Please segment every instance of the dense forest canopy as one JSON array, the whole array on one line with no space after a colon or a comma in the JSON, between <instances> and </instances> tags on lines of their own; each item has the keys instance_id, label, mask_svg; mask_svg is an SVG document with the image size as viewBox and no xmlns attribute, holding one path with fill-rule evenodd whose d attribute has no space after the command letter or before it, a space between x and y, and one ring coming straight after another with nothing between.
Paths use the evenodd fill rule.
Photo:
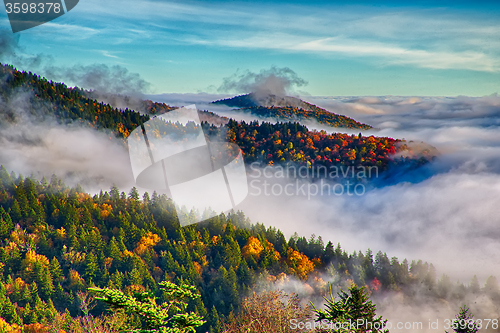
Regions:
<instances>
[{"instance_id":1,"label":"dense forest canopy","mask_svg":"<svg viewBox=\"0 0 500 333\"><path fill-rule=\"evenodd\" d=\"M233 111L243 111L262 118L275 118L279 121L310 121L329 126L341 128L356 129L361 129L366 130L372 128L370 125L360 123L351 118L331 112L317 106L294 97L270 95L261 96L253 93L212 102L215 104L220 104L232 107L238 107Z\"/></svg>"},{"instance_id":2,"label":"dense forest canopy","mask_svg":"<svg viewBox=\"0 0 500 333\"><path fill-rule=\"evenodd\" d=\"M431 149L425 149L421 152L414 152L411 146L405 141L384 137L353 135L338 133L328 134L324 131L309 130L307 127L296 122L290 123L286 122L273 124L264 122L239 122L218 116L206 111L200 114L207 135L225 135L224 139L237 144L242 148L245 161L249 163L259 161L265 164L286 163L290 162L308 165L323 165L327 167L338 165L351 165L376 166L382 171L388 169L391 163L405 163L421 165L429 161L436 153ZM165 104L148 101L142 102L147 113L143 114L129 109L121 110L88 97L88 92L78 88L68 88L64 83L55 83L30 72L21 72L11 66L5 65L0 68L0 80L2 84L0 92L3 102L0 123L16 121L17 108L21 108L35 119L55 118L60 123L78 123L98 129L111 131L126 144L125 140L132 131L155 115L176 109ZM30 102L18 105L15 100L19 94L27 94L26 98Z\"/></svg>"},{"instance_id":3,"label":"dense forest canopy","mask_svg":"<svg viewBox=\"0 0 500 333\"><path fill-rule=\"evenodd\" d=\"M150 291L162 299L158 283L165 281L194 285L202 296L188 304L188 309L198 313L208 321L199 331L219 331L222 319L239 311L241 297L247 295L259 280L271 284L292 279L303 281L320 294L327 291L326 279L343 288L352 281L364 286L374 295L390 291L401 292L409 297L424 286L427 294L444 299L462 299L467 292L482 293L492 302L500 305L500 293L495 278L491 277L482 289L474 278L470 285L454 285L447 276L437 279L434 267L421 261L400 261L381 252L375 254L371 251L347 253L330 241L325 245L321 237L312 236L308 239L297 235L287 239L280 230L260 224L251 224L242 212L222 214L203 223L180 227L172 201L165 196L144 194L142 200L134 187L128 194L115 188L92 197L78 188L69 189L54 175L50 181L27 178L10 174L2 167L0 171L0 236L2 243L0 250L0 315L6 322L20 324L49 323L57 311L68 311L75 317L79 312L77 293L91 286L117 288L125 292ZM96 307L93 311L98 314L104 308Z\"/></svg>"},{"instance_id":4,"label":"dense forest canopy","mask_svg":"<svg viewBox=\"0 0 500 333\"><path fill-rule=\"evenodd\" d=\"M287 239L280 230L249 221L241 211L222 214L202 223L180 227L173 201L164 195L145 193L141 198L136 188L121 190L115 187L94 196L87 194L81 187L69 188L55 175L49 180L23 176L0 167L0 328L15 324L30 330L34 326L47 327L62 311L75 318L81 311L81 293L92 287L110 287L129 293L150 291L161 301L166 301L159 284L163 281L192 285L201 296L190 301L186 309L197 313L207 321L198 331L222 332L222 321L232 321L241 308L242 297L249 295L259 281L271 286L288 281L300 281L319 295L326 294L328 282L333 282L335 288L344 288L354 282L363 287L372 295L394 292L410 297L424 286L428 294L441 299L464 299L466 292L481 294L496 305L500 303L500 294L495 278L491 277L482 289L474 278L470 285L453 285L447 276L437 279L434 267L421 261L398 260L381 252L375 254L370 250L348 254L332 240L325 243L321 237L295 235ZM265 165L295 163L302 165L346 166L350 165L377 166L382 171L397 163L408 163L416 166L427 163L434 153L430 148L419 155L413 152L410 143L392 138L312 131L297 122L269 123L239 122L206 112L203 127L208 138L218 137L240 145L247 163L259 162ZM61 123L76 123L107 131L124 142L130 132L156 115L173 110L172 106L145 100L146 115L126 108L122 110L88 97L88 92L50 81L31 73L18 71L11 66L1 66L0 70L1 96L0 128L18 120L20 108L32 119L54 119ZM92 310L93 315L102 314L105 308L101 304ZM16 97L21 95L27 103L16 104ZM300 111L276 108L276 112Z\"/></svg>"}]
</instances>

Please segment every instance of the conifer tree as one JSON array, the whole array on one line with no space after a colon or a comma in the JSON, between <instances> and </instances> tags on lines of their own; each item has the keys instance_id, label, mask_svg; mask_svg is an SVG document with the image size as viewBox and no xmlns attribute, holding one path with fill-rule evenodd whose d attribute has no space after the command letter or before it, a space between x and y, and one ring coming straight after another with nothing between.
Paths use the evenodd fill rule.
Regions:
<instances>
[{"instance_id":1,"label":"conifer tree","mask_svg":"<svg viewBox=\"0 0 500 333\"><path fill-rule=\"evenodd\" d=\"M19 325L22 324L22 320L18 314L17 315L16 309L14 305L10 300L9 297L5 297L5 300L2 300L2 317L6 320L11 323L15 323Z\"/></svg>"},{"instance_id":2,"label":"conifer tree","mask_svg":"<svg viewBox=\"0 0 500 333\"><path fill-rule=\"evenodd\" d=\"M227 238L227 243L224 247L224 261L223 261L227 268L228 267L232 266L234 267L238 267L240 263L241 259L241 254L240 247L236 241L230 236L226 236Z\"/></svg>"},{"instance_id":3,"label":"conifer tree","mask_svg":"<svg viewBox=\"0 0 500 333\"><path fill-rule=\"evenodd\" d=\"M91 252L87 254L85 261L85 277L92 281L94 281L97 275L97 272L99 268L95 255Z\"/></svg>"},{"instance_id":4,"label":"conifer tree","mask_svg":"<svg viewBox=\"0 0 500 333\"><path fill-rule=\"evenodd\" d=\"M54 296L53 296L55 300L56 300L61 303L62 303L65 301L66 295L60 283L59 282L55 288Z\"/></svg>"},{"instance_id":5,"label":"conifer tree","mask_svg":"<svg viewBox=\"0 0 500 333\"><path fill-rule=\"evenodd\" d=\"M44 299L44 300L48 300L55 290L52 277L50 271L47 267L44 267L39 278L36 279L39 281L40 287L40 291Z\"/></svg>"},{"instance_id":6,"label":"conifer tree","mask_svg":"<svg viewBox=\"0 0 500 333\"><path fill-rule=\"evenodd\" d=\"M4 238L9 236L13 228L13 224L12 220L10 216L4 209L1 205L0 207L0 238Z\"/></svg>"},{"instance_id":7,"label":"conifer tree","mask_svg":"<svg viewBox=\"0 0 500 333\"><path fill-rule=\"evenodd\" d=\"M316 321L326 320L332 323L334 327L339 327L338 329L334 329L333 332L342 332L346 331L359 333L363 333L369 331L373 333L387 333L388 329L384 329L387 320L383 320L381 316L376 317L376 305L370 301L365 287L359 287L353 282L348 290L348 293L342 290L338 293L339 298L337 301L333 295L331 284L329 284L329 298L325 297L325 310L319 310L311 303L317 316ZM344 330L347 326L348 330Z\"/></svg>"},{"instance_id":8,"label":"conifer tree","mask_svg":"<svg viewBox=\"0 0 500 333\"><path fill-rule=\"evenodd\" d=\"M480 287L479 282L476 275L474 275L472 279L469 287L471 292L474 293L478 293L480 291Z\"/></svg>"},{"instance_id":9,"label":"conifer tree","mask_svg":"<svg viewBox=\"0 0 500 333\"><path fill-rule=\"evenodd\" d=\"M116 201L120 199L120 193L118 188L114 185L110 188L110 193L109 193L112 200Z\"/></svg>"},{"instance_id":10,"label":"conifer tree","mask_svg":"<svg viewBox=\"0 0 500 333\"><path fill-rule=\"evenodd\" d=\"M134 200L139 200L139 193L136 187L132 187L132 188L129 193L129 198L133 199Z\"/></svg>"},{"instance_id":11,"label":"conifer tree","mask_svg":"<svg viewBox=\"0 0 500 333\"><path fill-rule=\"evenodd\" d=\"M23 323L28 324L33 324L37 322L37 314L35 310L31 307L30 303L28 303L25 308L25 310L23 313Z\"/></svg>"},{"instance_id":12,"label":"conifer tree","mask_svg":"<svg viewBox=\"0 0 500 333\"><path fill-rule=\"evenodd\" d=\"M492 293L500 291L499 290L499 288L498 283L496 277L492 276L489 276L486 281L484 288L484 291L488 293Z\"/></svg>"},{"instance_id":13,"label":"conifer tree","mask_svg":"<svg viewBox=\"0 0 500 333\"><path fill-rule=\"evenodd\" d=\"M114 260L118 260L120 257L120 249L115 237L113 236L110 242L108 247L108 251L109 257L110 257Z\"/></svg>"},{"instance_id":14,"label":"conifer tree","mask_svg":"<svg viewBox=\"0 0 500 333\"><path fill-rule=\"evenodd\" d=\"M464 306L460 308L459 313L455 317L451 324L452 329L456 333L477 333L479 329L478 325L474 320L472 315L468 307L464 305ZM449 331L444 331L447 333Z\"/></svg>"},{"instance_id":15,"label":"conifer tree","mask_svg":"<svg viewBox=\"0 0 500 333\"><path fill-rule=\"evenodd\" d=\"M38 298L38 287L36 282L33 282L30 287L31 298L32 297L34 300L37 296Z\"/></svg>"},{"instance_id":16,"label":"conifer tree","mask_svg":"<svg viewBox=\"0 0 500 333\"><path fill-rule=\"evenodd\" d=\"M61 277L63 277L63 272L61 268L60 264L56 257L53 257L53 258L50 263L50 272L53 280L56 281L60 281Z\"/></svg>"},{"instance_id":17,"label":"conifer tree","mask_svg":"<svg viewBox=\"0 0 500 333\"><path fill-rule=\"evenodd\" d=\"M13 222L18 223L22 218L22 213L18 202L15 198L10 208L9 213L13 221Z\"/></svg>"},{"instance_id":18,"label":"conifer tree","mask_svg":"<svg viewBox=\"0 0 500 333\"><path fill-rule=\"evenodd\" d=\"M8 189L8 190L13 188L14 184L13 180L12 179L3 165L0 168L0 187L2 187Z\"/></svg>"},{"instance_id":19,"label":"conifer tree","mask_svg":"<svg viewBox=\"0 0 500 333\"><path fill-rule=\"evenodd\" d=\"M215 307L216 306L212 306L212 308L210 312L210 320L211 328L210 332L216 333L220 333L222 330L222 325L218 312Z\"/></svg>"}]
</instances>

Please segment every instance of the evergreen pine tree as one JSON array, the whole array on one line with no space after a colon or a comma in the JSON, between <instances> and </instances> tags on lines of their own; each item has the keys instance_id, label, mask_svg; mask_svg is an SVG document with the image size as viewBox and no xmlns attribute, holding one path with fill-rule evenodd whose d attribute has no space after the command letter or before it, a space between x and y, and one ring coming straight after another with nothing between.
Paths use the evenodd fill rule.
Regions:
<instances>
[{"instance_id":1,"label":"evergreen pine tree","mask_svg":"<svg viewBox=\"0 0 500 333\"><path fill-rule=\"evenodd\" d=\"M239 266L241 259L241 252L239 244L234 240L232 236L226 236L227 240L227 242L225 246L224 247L224 254L223 259L224 257L223 263L224 261L225 266L229 268L230 266L237 267Z\"/></svg>"},{"instance_id":2,"label":"evergreen pine tree","mask_svg":"<svg viewBox=\"0 0 500 333\"><path fill-rule=\"evenodd\" d=\"M2 305L1 309L2 311L1 315L3 319L10 323L15 323L21 326L22 322L22 321L18 314L17 315L16 309L14 305L9 298L10 297L0 297L0 300Z\"/></svg>"},{"instance_id":3,"label":"evergreen pine tree","mask_svg":"<svg viewBox=\"0 0 500 333\"><path fill-rule=\"evenodd\" d=\"M114 185L110 188L110 192L109 192L111 199L112 200L116 201L120 199L120 193L118 188Z\"/></svg>"},{"instance_id":4,"label":"evergreen pine tree","mask_svg":"<svg viewBox=\"0 0 500 333\"><path fill-rule=\"evenodd\" d=\"M59 282L63 276L63 272L61 268L60 264L56 257L53 257L53 258L50 263L50 272L53 280Z\"/></svg>"},{"instance_id":5,"label":"evergreen pine tree","mask_svg":"<svg viewBox=\"0 0 500 333\"><path fill-rule=\"evenodd\" d=\"M492 276L489 276L486 281L484 288L484 291L487 293L494 293L499 291L499 288L498 283L496 277Z\"/></svg>"},{"instance_id":6,"label":"evergreen pine tree","mask_svg":"<svg viewBox=\"0 0 500 333\"><path fill-rule=\"evenodd\" d=\"M359 287L354 283L348 288L348 293L342 290L338 294L340 300L335 300L332 291L331 283L329 286L329 298L325 298L325 310L319 310L312 304L317 317L316 321L326 320L337 325L333 325L339 327L343 324L347 326L352 324L356 327L349 326L349 332L363 333L369 331L373 333L387 333L388 329L384 329L387 320L382 320L382 316L376 317L376 305L369 300L365 287ZM339 329L334 332L339 332L343 329Z\"/></svg>"},{"instance_id":7,"label":"evergreen pine tree","mask_svg":"<svg viewBox=\"0 0 500 333\"><path fill-rule=\"evenodd\" d=\"M21 292L21 300L27 302L31 302L33 298L32 297L31 293L28 287L25 286Z\"/></svg>"},{"instance_id":8,"label":"evergreen pine tree","mask_svg":"<svg viewBox=\"0 0 500 333\"><path fill-rule=\"evenodd\" d=\"M8 237L13 229L13 224L12 220L10 216L4 209L1 205L0 207L0 238L4 238Z\"/></svg>"},{"instance_id":9,"label":"evergreen pine tree","mask_svg":"<svg viewBox=\"0 0 500 333\"><path fill-rule=\"evenodd\" d=\"M136 187L132 187L132 188L129 193L129 198L137 201L138 199L139 201L139 193Z\"/></svg>"},{"instance_id":10,"label":"evergreen pine tree","mask_svg":"<svg viewBox=\"0 0 500 333\"><path fill-rule=\"evenodd\" d=\"M218 312L215 307L216 306L212 306L212 308L210 312L210 323L211 329L210 331L214 333L218 333L222 332L222 325Z\"/></svg>"},{"instance_id":11,"label":"evergreen pine tree","mask_svg":"<svg viewBox=\"0 0 500 333\"><path fill-rule=\"evenodd\" d=\"M35 309L32 309L32 307L29 302L25 307L25 311L23 313L23 323L26 324L33 324L37 322L38 318Z\"/></svg>"},{"instance_id":12,"label":"evergreen pine tree","mask_svg":"<svg viewBox=\"0 0 500 333\"><path fill-rule=\"evenodd\" d=\"M240 265L237 270L237 275L240 282L240 283L249 284L251 281L250 271L247 263L245 259L243 257Z\"/></svg>"},{"instance_id":13,"label":"evergreen pine tree","mask_svg":"<svg viewBox=\"0 0 500 333\"><path fill-rule=\"evenodd\" d=\"M55 288L54 296L53 296L55 300L56 300L61 303L58 304L62 304L66 297L66 295L60 283L59 282Z\"/></svg>"},{"instance_id":14,"label":"evergreen pine tree","mask_svg":"<svg viewBox=\"0 0 500 333\"><path fill-rule=\"evenodd\" d=\"M22 218L22 213L18 202L15 198L9 210L9 215L11 216L12 220L14 223L18 223L20 222Z\"/></svg>"},{"instance_id":15,"label":"evergreen pine tree","mask_svg":"<svg viewBox=\"0 0 500 333\"><path fill-rule=\"evenodd\" d=\"M120 257L120 249L118 243L115 238L114 236L113 236L109 244L108 249L108 256L114 260L118 260Z\"/></svg>"},{"instance_id":16,"label":"evergreen pine tree","mask_svg":"<svg viewBox=\"0 0 500 333\"><path fill-rule=\"evenodd\" d=\"M32 297L34 300L37 296L38 298L38 287L36 282L33 282L30 287L31 298Z\"/></svg>"},{"instance_id":17,"label":"evergreen pine tree","mask_svg":"<svg viewBox=\"0 0 500 333\"><path fill-rule=\"evenodd\" d=\"M2 188L2 187L8 190L12 189L14 186L14 182L3 165L0 168L0 188Z\"/></svg>"},{"instance_id":18,"label":"evergreen pine tree","mask_svg":"<svg viewBox=\"0 0 500 333\"><path fill-rule=\"evenodd\" d=\"M40 291L42 295L44 300L48 300L54 292L55 288L54 287L53 280L49 269L45 267L42 272L42 274L40 278Z\"/></svg>"},{"instance_id":19,"label":"evergreen pine tree","mask_svg":"<svg viewBox=\"0 0 500 333\"><path fill-rule=\"evenodd\" d=\"M88 253L85 259L85 271L84 276L90 283L90 281L94 281L95 283L95 279L97 275L97 271L99 270L99 266L98 265L97 260L93 252L89 252L91 253Z\"/></svg>"},{"instance_id":20,"label":"evergreen pine tree","mask_svg":"<svg viewBox=\"0 0 500 333\"><path fill-rule=\"evenodd\" d=\"M480 287L479 282L476 275L474 275L472 279L469 287L471 292L474 293L478 293L480 291Z\"/></svg>"},{"instance_id":21,"label":"evergreen pine tree","mask_svg":"<svg viewBox=\"0 0 500 333\"><path fill-rule=\"evenodd\" d=\"M323 253L321 258L323 263L326 265L330 263L334 258L335 254L333 244L331 241L329 241L326 246Z\"/></svg>"},{"instance_id":22,"label":"evergreen pine tree","mask_svg":"<svg viewBox=\"0 0 500 333\"><path fill-rule=\"evenodd\" d=\"M451 325L455 333L477 333L479 329L478 326L474 320L472 315L468 307L464 305L464 306L460 308L459 313L455 317ZM447 333L449 331L444 331Z\"/></svg>"}]
</instances>

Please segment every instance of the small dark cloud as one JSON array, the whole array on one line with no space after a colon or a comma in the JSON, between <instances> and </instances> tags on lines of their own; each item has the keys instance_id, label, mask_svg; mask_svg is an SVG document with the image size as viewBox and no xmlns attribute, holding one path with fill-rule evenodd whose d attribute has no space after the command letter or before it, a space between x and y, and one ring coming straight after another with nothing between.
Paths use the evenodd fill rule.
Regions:
<instances>
[{"instance_id":1,"label":"small dark cloud","mask_svg":"<svg viewBox=\"0 0 500 333\"><path fill-rule=\"evenodd\" d=\"M10 34L7 30L1 29L0 32L0 58L3 62L6 58L16 57L16 51L19 47L19 37L20 35L13 34L11 31Z\"/></svg>"},{"instance_id":2,"label":"small dark cloud","mask_svg":"<svg viewBox=\"0 0 500 333\"><path fill-rule=\"evenodd\" d=\"M49 57L41 54L30 56L23 53L19 43L20 39L20 34L13 34L10 30L4 29L0 29L0 62L5 63L13 63L19 66L31 68L39 68L44 59L49 59Z\"/></svg>"},{"instance_id":3,"label":"small dark cloud","mask_svg":"<svg viewBox=\"0 0 500 333\"><path fill-rule=\"evenodd\" d=\"M20 35L5 29L0 29L0 62L7 64L11 64L21 69L25 69L31 71L55 81L61 81L67 84L94 91L94 98L103 99L110 98L109 95L120 95L142 98L143 94L149 92L151 84L145 80L137 73L130 72L126 67L118 65L95 64L87 65L76 65L69 67L52 65L53 62L51 57L43 54L29 55L26 54L20 44Z\"/></svg>"},{"instance_id":4,"label":"small dark cloud","mask_svg":"<svg viewBox=\"0 0 500 333\"><path fill-rule=\"evenodd\" d=\"M149 90L151 85L138 74L129 72L128 68L118 65L109 66L104 64L93 64L91 65L77 65L70 67L55 67L49 66L45 68L46 75L57 80L62 80L83 88L88 89L95 90L99 93L106 94L116 94L134 96L141 95Z\"/></svg>"},{"instance_id":5,"label":"small dark cloud","mask_svg":"<svg viewBox=\"0 0 500 333\"><path fill-rule=\"evenodd\" d=\"M237 71L236 73L229 77L224 78L222 85L218 88L218 92L223 93L253 93L265 95L273 94L274 95L283 96L294 93L295 87L301 87L306 85L309 83L303 79L294 71L287 67L279 68L274 66L269 69L262 70L258 73L252 72L248 70L241 72Z\"/></svg>"}]
</instances>

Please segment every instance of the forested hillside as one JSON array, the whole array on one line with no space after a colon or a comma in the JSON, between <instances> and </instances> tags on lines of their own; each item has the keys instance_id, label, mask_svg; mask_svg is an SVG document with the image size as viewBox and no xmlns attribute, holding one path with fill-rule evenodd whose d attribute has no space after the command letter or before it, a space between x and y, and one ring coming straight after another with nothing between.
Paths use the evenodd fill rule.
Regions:
<instances>
[{"instance_id":1,"label":"forested hillside","mask_svg":"<svg viewBox=\"0 0 500 333\"><path fill-rule=\"evenodd\" d=\"M248 123L231 120L222 128L206 125L205 131L210 135L219 136L221 132L226 135L225 139L238 144L243 151L246 163L251 163L255 161L273 165L293 162L309 166L348 166L352 165L361 166L377 166L380 171L385 171L392 164L400 163L421 165L426 163L435 156L435 151L430 147L417 153L404 141L387 137L382 137L355 135L351 135L340 133L329 134L325 131L309 131L306 126L296 123L279 123L274 124L253 122ZM394 155L404 152L408 155L404 158L398 158Z\"/></svg>"},{"instance_id":2,"label":"forested hillside","mask_svg":"<svg viewBox=\"0 0 500 333\"><path fill-rule=\"evenodd\" d=\"M424 165L435 153L428 149L421 154L414 154L412 150L404 141L385 137L347 135L340 133L328 134L324 131L311 131L305 126L295 123L280 123L274 124L253 122L249 124L243 122L229 121L210 112L204 112L199 115L206 130L210 135L224 133L226 139L242 147L246 162L260 161L266 164L293 162L306 165L351 165L376 166L382 171L387 169L392 162ZM125 139L132 131L155 115L170 111L176 108L162 103L143 101L148 114L143 115L133 110L121 110L89 98L84 90L76 88L68 88L65 84L53 82L31 73L18 71L11 66L0 66L0 95L2 99L0 114L0 124L15 121L16 115L22 110L35 119L53 118L62 123L78 122L95 128L110 130L125 143ZM405 158L395 160L394 154L405 152ZM330 118L338 116L323 110ZM23 103L17 102L21 95Z\"/></svg>"},{"instance_id":3,"label":"forested hillside","mask_svg":"<svg viewBox=\"0 0 500 333\"><path fill-rule=\"evenodd\" d=\"M157 294L160 300L165 299L158 289L160 281L191 284L200 292L201 298L191 302L188 309L197 312L208 321L199 331L221 332L221 320L239 312L241 297L249 294L257 280L269 284L298 279L320 294L326 292L326 280L333 281L335 287L345 287L351 281L367 287L371 294L375 295L390 291L400 291L409 297L423 286L429 296L446 299L465 297L466 292L481 293L497 305L500 301L500 295L495 278L490 278L482 290L475 279L469 286L454 285L446 275L437 281L433 266L419 261L400 261L380 252L375 255L370 251L348 254L330 241L325 245L320 237L293 237L286 239L280 230L250 223L241 212L218 216L203 223L180 228L172 201L155 193L140 198L134 187L127 194L116 188L92 197L78 189L68 189L54 175L50 181L25 178L8 173L2 166L0 173L0 316L9 324L29 325L50 323L57 312L69 311L72 316L80 314L77 294L91 286L106 286L119 289L129 293L147 290ZM99 305L92 312L99 315L104 309Z\"/></svg>"},{"instance_id":4,"label":"forested hillside","mask_svg":"<svg viewBox=\"0 0 500 333\"><path fill-rule=\"evenodd\" d=\"M2 121L15 121L15 116L21 109L30 116L41 120L51 117L57 119L60 123L79 122L101 129L109 129L115 132L118 136L125 137L138 126L150 118L147 116L143 116L132 110L119 110L108 105L85 97L85 91L77 88L68 88L65 84L53 82L29 72L21 72L11 66L5 65L0 68L0 95L2 99ZM20 96L24 99L23 103L17 104L15 100Z\"/></svg>"},{"instance_id":5,"label":"forested hillside","mask_svg":"<svg viewBox=\"0 0 500 333\"><path fill-rule=\"evenodd\" d=\"M309 121L313 123L316 122L323 125L334 127L352 129L359 129L366 130L372 128L370 125L360 123L351 118L333 113L312 105L310 110L294 107L283 107L275 106L267 107L257 106L239 109L237 111L247 112L258 117L264 118L275 118L281 121Z\"/></svg>"},{"instance_id":6,"label":"forested hillside","mask_svg":"<svg viewBox=\"0 0 500 333\"><path fill-rule=\"evenodd\" d=\"M372 128L370 125L360 123L351 118L331 112L317 106L294 97L270 95L259 96L254 93L216 101L213 104L222 104L232 107L236 107L235 111L247 112L258 117L264 118L275 118L279 121L310 121L329 126L342 128L357 129L362 129L366 130Z\"/></svg>"},{"instance_id":7,"label":"forested hillside","mask_svg":"<svg viewBox=\"0 0 500 333\"><path fill-rule=\"evenodd\" d=\"M193 285L202 296L189 302L188 310L196 312L208 321L197 331L222 332L222 323L233 319L240 309L243 296L249 295L259 280L271 285L299 280L320 295L326 293L326 280L334 281L336 288L344 288L353 281L367 288L373 294L394 291L408 293L429 282L430 293L435 294L440 290L432 266L420 262L399 261L380 252L374 256L371 251L348 254L330 241L325 245L320 237L305 238L297 235L287 239L281 231L250 222L241 212L218 216L203 223L180 228L173 202L165 196L154 193L140 197L136 189L119 189L115 187L92 197L79 187L69 189L54 175L50 180L26 178L2 167L0 173L0 315L0 330L24 327L25 332L48 332L47 327L64 313L74 318L81 314L81 293L93 286L116 288L129 294L150 290L162 303L166 296L158 287L162 281ZM246 163L259 162L263 165L294 163L301 165L346 166L350 165L377 166L382 172L393 164L406 163L419 166L432 158L432 150L424 151L423 156L415 154L405 141L390 138L312 131L298 123L277 123L239 122L206 112L201 117L207 138L218 137L237 144L242 148ZM49 81L34 74L18 71L10 66L1 66L0 71L0 127L25 120L78 124L108 131L125 145L128 134L155 115L173 110L173 106L145 101L146 115L128 109L121 110L89 98L86 91ZM482 292L498 303L494 280L490 280ZM90 312L95 315L101 315L105 308L101 303ZM130 315L127 320L138 325L138 318ZM450 290L456 288L445 281L441 284ZM477 286L461 286L457 292Z\"/></svg>"},{"instance_id":8,"label":"forested hillside","mask_svg":"<svg viewBox=\"0 0 500 333\"><path fill-rule=\"evenodd\" d=\"M275 106L280 107L295 107L310 110L313 105L302 100L298 98L290 96L279 96L274 94L261 92L259 93L252 93L241 95L236 96L229 98L218 100L211 103L215 104L219 104L226 105L231 107L240 108L245 108L258 106L267 107Z\"/></svg>"}]
</instances>

